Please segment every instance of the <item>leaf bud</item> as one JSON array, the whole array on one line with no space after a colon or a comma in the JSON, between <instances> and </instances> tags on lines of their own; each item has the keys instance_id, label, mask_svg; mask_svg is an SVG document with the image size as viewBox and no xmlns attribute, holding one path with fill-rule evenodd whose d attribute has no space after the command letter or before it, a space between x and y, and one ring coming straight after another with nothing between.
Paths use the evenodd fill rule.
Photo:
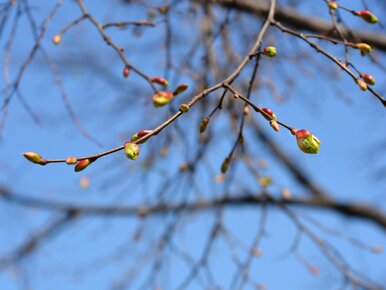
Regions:
<instances>
[{"instance_id":1,"label":"leaf bud","mask_svg":"<svg viewBox=\"0 0 386 290\"><path fill-rule=\"evenodd\" d=\"M138 132L132 136L130 140L131 142L135 142L135 141L152 132L152 130L142 130ZM137 142L137 144L141 144L145 142L147 139L147 138L141 141L142 142Z\"/></svg>"},{"instance_id":2,"label":"leaf bud","mask_svg":"<svg viewBox=\"0 0 386 290\"><path fill-rule=\"evenodd\" d=\"M353 14L360 17L368 23L374 24L378 22L378 19L374 14L367 10L362 10L364 11L357 11L353 12Z\"/></svg>"},{"instance_id":3,"label":"leaf bud","mask_svg":"<svg viewBox=\"0 0 386 290\"><path fill-rule=\"evenodd\" d=\"M372 75L368 74L365 74L361 75L362 79L368 84L370 85L374 85L376 82L376 80Z\"/></svg>"},{"instance_id":4,"label":"leaf bud","mask_svg":"<svg viewBox=\"0 0 386 290\"><path fill-rule=\"evenodd\" d=\"M270 57L275 57L277 53L276 47L272 46L267 46L269 47L265 47L263 50L263 55Z\"/></svg>"},{"instance_id":5,"label":"leaf bud","mask_svg":"<svg viewBox=\"0 0 386 290\"><path fill-rule=\"evenodd\" d=\"M301 130L297 130L295 134L296 136L298 146L302 152L312 154L316 154L319 152L320 148L320 143L319 139L311 134L308 130L303 129Z\"/></svg>"},{"instance_id":6,"label":"leaf bud","mask_svg":"<svg viewBox=\"0 0 386 290\"><path fill-rule=\"evenodd\" d=\"M199 130L200 128L200 133L206 132L205 131L209 122L209 118L204 118L200 123Z\"/></svg>"},{"instance_id":7,"label":"leaf bud","mask_svg":"<svg viewBox=\"0 0 386 290\"><path fill-rule=\"evenodd\" d=\"M76 164L78 161L76 157L69 156L70 157L67 157L65 162L67 163L65 164L71 165Z\"/></svg>"},{"instance_id":8,"label":"leaf bud","mask_svg":"<svg viewBox=\"0 0 386 290\"><path fill-rule=\"evenodd\" d=\"M42 165L46 165L47 163L47 161L38 154L34 152L26 152L22 154L26 159L33 163Z\"/></svg>"},{"instance_id":9,"label":"leaf bud","mask_svg":"<svg viewBox=\"0 0 386 290\"><path fill-rule=\"evenodd\" d=\"M156 83L160 85L165 87L169 85L167 84L169 84L167 80L161 77L154 77L150 79L152 83Z\"/></svg>"},{"instance_id":10,"label":"leaf bud","mask_svg":"<svg viewBox=\"0 0 386 290\"><path fill-rule=\"evenodd\" d=\"M183 92L187 90L188 86L187 84L181 84L177 86L174 91L173 94L175 96L182 93Z\"/></svg>"},{"instance_id":11,"label":"leaf bud","mask_svg":"<svg viewBox=\"0 0 386 290\"><path fill-rule=\"evenodd\" d=\"M124 78L127 78L129 76L130 72L130 68L127 66L125 66L122 73Z\"/></svg>"},{"instance_id":12,"label":"leaf bud","mask_svg":"<svg viewBox=\"0 0 386 290\"><path fill-rule=\"evenodd\" d=\"M62 35L58 34L56 35L52 38L52 40L53 44L58 45L60 44L61 40L61 36Z\"/></svg>"},{"instance_id":13,"label":"leaf bud","mask_svg":"<svg viewBox=\"0 0 386 290\"><path fill-rule=\"evenodd\" d=\"M125 153L127 157L128 158L132 160L136 160L138 157L140 151L140 147L137 144L129 142L126 142L125 145Z\"/></svg>"},{"instance_id":14,"label":"leaf bud","mask_svg":"<svg viewBox=\"0 0 386 290\"><path fill-rule=\"evenodd\" d=\"M75 172L79 172L83 170L88 167L91 163L91 160L87 158L88 159L84 159L77 162L75 168L74 167Z\"/></svg>"},{"instance_id":15,"label":"leaf bud","mask_svg":"<svg viewBox=\"0 0 386 290\"><path fill-rule=\"evenodd\" d=\"M366 91L368 87L366 83L367 82L362 81L364 80L358 79L357 78L356 82L360 88L361 90Z\"/></svg>"},{"instance_id":16,"label":"leaf bud","mask_svg":"<svg viewBox=\"0 0 386 290\"><path fill-rule=\"evenodd\" d=\"M178 109L183 113L185 113L189 111L190 107L188 104L181 104L180 108Z\"/></svg>"},{"instance_id":17,"label":"leaf bud","mask_svg":"<svg viewBox=\"0 0 386 290\"><path fill-rule=\"evenodd\" d=\"M267 108L262 108L261 110L268 115L273 119L276 119L276 116L271 109ZM268 119L263 113L263 115L266 119L271 120L269 119Z\"/></svg>"},{"instance_id":18,"label":"leaf bud","mask_svg":"<svg viewBox=\"0 0 386 290\"><path fill-rule=\"evenodd\" d=\"M153 95L153 104L156 108L164 106L170 102L174 97L174 95L170 92L162 91Z\"/></svg>"},{"instance_id":19,"label":"leaf bud","mask_svg":"<svg viewBox=\"0 0 386 290\"><path fill-rule=\"evenodd\" d=\"M275 131L279 132L280 130L280 128L276 120L272 120L270 121L270 125Z\"/></svg>"},{"instance_id":20,"label":"leaf bud","mask_svg":"<svg viewBox=\"0 0 386 290\"><path fill-rule=\"evenodd\" d=\"M336 10L338 7L338 5L336 1L329 1L328 3L328 7L333 10Z\"/></svg>"},{"instance_id":21,"label":"leaf bud","mask_svg":"<svg viewBox=\"0 0 386 290\"><path fill-rule=\"evenodd\" d=\"M372 52L372 48L369 44L365 43L357 43L355 44L355 48L356 48L360 50L362 56L363 56Z\"/></svg>"}]
</instances>

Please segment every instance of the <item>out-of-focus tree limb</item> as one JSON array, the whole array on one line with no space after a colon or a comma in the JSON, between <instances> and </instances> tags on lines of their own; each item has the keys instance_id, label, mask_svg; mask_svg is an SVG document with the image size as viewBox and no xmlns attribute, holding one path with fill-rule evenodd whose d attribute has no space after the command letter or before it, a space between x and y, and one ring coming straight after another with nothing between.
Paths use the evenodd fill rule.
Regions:
<instances>
[{"instance_id":1,"label":"out-of-focus tree limb","mask_svg":"<svg viewBox=\"0 0 386 290\"><path fill-rule=\"evenodd\" d=\"M326 34L331 33L334 29L333 24L320 18L313 16L308 16L296 10L289 7L283 7L277 6L275 12L275 20L282 22L287 25L300 30L310 31L322 34ZM349 29L343 26L340 26L342 33L346 36L349 41L358 42L365 42L381 50L386 51L386 34L383 34L369 31ZM221 5L221 6L234 8L242 11L259 15L266 15L269 8L269 2L252 0L210 0L211 3ZM335 31L331 36L335 36L338 37L338 35ZM207 0L195 0L199 2L207 2Z\"/></svg>"},{"instance_id":2,"label":"out-of-focus tree limb","mask_svg":"<svg viewBox=\"0 0 386 290\"><path fill-rule=\"evenodd\" d=\"M63 211L69 213L76 213L80 215L95 215L118 216L141 216L160 215L169 213L188 212L196 212L215 208L219 206L231 207L250 206L259 206L265 203L275 206L279 204L285 204L291 206L298 206L325 209L341 214L348 217L354 217L373 222L386 230L386 215L382 211L371 205L360 203L352 203L336 201L329 198L296 198L286 199L282 198L278 199L266 198L262 195L258 195L251 193L244 193L240 195L227 195L228 197L189 203L173 204L160 204L152 206L145 205L141 206L100 206L78 205L44 200L25 196L8 192L5 188L0 188L0 197L5 201L24 206L34 207L51 210Z\"/></svg>"},{"instance_id":3,"label":"out-of-focus tree limb","mask_svg":"<svg viewBox=\"0 0 386 290\"><path fill-rule=\"evenodd\" d=\"M27 240L6 256L0 259L0 271L3 270L21 260L33 253L41 244L43 242L54 236L63 226L69 224L69 222L74 220L77 216L77 210L69 210L64 213L60 213L55 217L48 223L31 235ZM3 190L0 188L0 194L3 194Z\"/></svg>"}]
</instances>

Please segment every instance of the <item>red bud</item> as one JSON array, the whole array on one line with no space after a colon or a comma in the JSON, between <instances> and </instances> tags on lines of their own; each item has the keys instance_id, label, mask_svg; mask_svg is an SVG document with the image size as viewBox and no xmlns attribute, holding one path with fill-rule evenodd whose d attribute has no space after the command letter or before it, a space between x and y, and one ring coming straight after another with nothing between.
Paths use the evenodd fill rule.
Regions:
<instances>
[{"instance_id":1,"label":"red bud","mask_svg":"<svg viewBox=\"0 0 386 290\"><path fill-rule=\"evenodd\" d=\"M372 75L368 74L365 74L361 75L361 76L366 83L370 85L374 85L376 82L375 78Z\"/></svg>"},{"instance_id":2,"label":"red bud","mask_svg":"<svg viewBox=\"0 0 386 290\"><path fill-rule=\"evenodd\" d=\"M267 114L273 118L271 119L276 119L276 116L271 109L267 108L262 108L262 112L263 111Z\"/></svg>"},{"instance_id":3,"label":"red bud","mask_svg":"<svg viewBox=\"0 0 386 290\"><path fill-rule=\"evenodd\" d=\"M157 83L158 84L166 87L167 85L168 87L168 81L165 79L161 77L153 77L155 78L151 78L151 82L153 83Z\"/></svg>"},{"instance_id":4,"label":"red bud","mask_svg":"<svg viewBox=\"0 0 386 290\"><path fill-rule=\"evenodd\" d=\"M185 91L186 89L187 91L188 85L186 84L179 84L181 85L177 86L173 93L174 96L175 94L175 96Z\"/></svg>"},{"instance_id":5,"label":"red bud","mask_svg":"<svg viewBox=\"0 0 386 290\"><path fill-rule=\"evenodd\" d=\"M85 159L78 161L74 169L75 172L79 172L83 170L88 167L91 163L91 160L89 159Z\"/></svg>"},{"instance_id":6,"label":"red bud","mask_svg":"<svg viewBox=\"0 0 386 290\"><path fill-rule=\"evenodd\" d=\"M311 134L308 130L302 129L300 130L296 130L295 134L297 139L304 139L310 136Z\"/></svg>"},{"instance_id":7,"label":"red bud","mask_svg":"<svg viewBox=\"0 0 386 290\"><path fill-rule=\"evenodd\" d=\"M152 132L152 130L142 130L138 132L131 137L130 141L133 142L148 134ZM140 142L137 142L137 144L139 144L144 143L147 139L144 140Z\"/></svg>"},{"instance_id":8,"label":"red bud","mask_svg":"<svg viewBox=\"0 0 386 290\"><path fill-rule=\"evenodd\" d=\"M128 66L125 66L124 70L123 68L123 75L126 79L129 75L130 73L130 68Z\"/></svg>"}]
</instances>

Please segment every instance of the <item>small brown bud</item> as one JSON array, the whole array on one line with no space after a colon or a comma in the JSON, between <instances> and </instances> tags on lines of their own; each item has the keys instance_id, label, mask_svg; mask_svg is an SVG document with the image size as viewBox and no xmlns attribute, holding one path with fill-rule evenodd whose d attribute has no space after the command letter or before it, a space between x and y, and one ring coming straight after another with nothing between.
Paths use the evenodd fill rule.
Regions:
<instances>
[{"instance_id":1,"label":"small brown bud","mask_svg":"<svg viewBox=\"0 0 386 290\"><path fill-rule=\"evenodd\" d=\"M185 113L189 111L190 107L188 104L182 104L179 109L182 113Z\"/></svg>"},{"instance_id":2,"label":"small brown bud","mask_svg":"<svg viewBox=\"0 0 386 290\"><path fill-rule=\"evenodd\" d=\"M250 109L249 106L245 106L243 110L243 113L245 116L249 114L250 113Z\"/></svg>"},{"instance_id":3,"label":"small brown bud","mask_svg":"<svg viewBox=\"0 0 386 290\"><path fill-rule=\"evenodd\" d=\"M53 43L56 45L60 44L61 40L61 36L62 35L59 34L55 35L52 39Z\"/></svg>"},{"instance_id":4,"label":"small brown bud","mask_svg":"<svg viewBox=\"0 0 386 290\"><path fill-rule=\"evenodd\" d=\"M383 248L382 245L375 245L371 247L371 251L374 253L379 253L383 252Z\"/></svg>"},{"instance_id":5,"label":"small brown bud","mask_svg":"<svg viewBox=\"0 0 386 290\"><path fill-rule=\"evenodd\" d=\"M130 68L127 66L125 66L122 73L125 79L126 78L129 76L130 72Z\"/></svg>"},{"instance_id":6,"label":"small brown bud","mask_svg":"<svg viewBox=\"0 0 386 290\"><path fill-rule=\"evenodd\" d=\"M221 173L224 174L226 173L229 167L230 161L230 157L227 157L223 162L221 166Z\"/></svg>"},{"instance_id":7,"label":"small brown bud","mask_svg":"<svg viewBox=\"0 0 386 290\"><path fill-rule=\"evenodd\" d=\"M264 176L266 177L259 177L258 180L259 184L263 187L266 187L270 185L271 183L272 185L272 178L268 176Z\"/></svg>"},{"instance_id":8,"label":"small brown bud","mask_svg":"<svg viewBox=\"0 0 386 290\"><path fill-rule=\"evenodd\" d=\"M167 5L163 6L157 8L160 13L165 14L169 11L169 6Z\"/></svg>"},{"instance_id":9,"label":"small brown bud","mask_svg":"<svg viewBox=\"0 0 386 290\"><path fill-rule=\"evenodd\" d=\"M309 266L308 269L311 274L315 276L317 276L319 273L319 268L315 266Z\"/></svg>"},{"instance_id":10,"label":"small brown bud","mask_svg":"<svg viewBox=\"0 0 386 290\"><path fill-rule=\"evenodd\" d=\"M66 164L71 165L76 164L78 161L76 157L69 156L71 157L67 157L66 160Z\"/></svg>"},{"instance_id":11,"label":"small brown bud","mask_svg":"<svg viewBox=\"0 0 386 290\"><path fill-rule=\"evenodd\" d=\"M209 118L204 118L200 123L199 130L200 128L200 133L206 132L205 131L209 122Z\"/></svg>"}]
</instances>

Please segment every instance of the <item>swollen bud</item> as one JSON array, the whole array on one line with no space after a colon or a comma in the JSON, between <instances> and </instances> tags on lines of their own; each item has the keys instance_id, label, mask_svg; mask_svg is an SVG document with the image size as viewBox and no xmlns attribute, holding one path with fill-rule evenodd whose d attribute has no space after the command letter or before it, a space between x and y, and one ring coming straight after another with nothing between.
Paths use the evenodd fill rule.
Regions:
<instances>
[{"instance_id":1,"label":"swollen bud","mask_svg":"<svg viewBox=\"0 0 386 290\"><path fill-rule=\"evenodd\" d=\"M338 5L336 1L332 1L328 2L328 7L333 10L336 10L338 7Z\"/></svg>"},{"instance_id":2,"label":"swollen bud","mask_svg":"<svg viewBox=\"0 0 386 290\"><path fill-rule=\"evenodd\" d=\"M52 39L53 43L56 45L60 44L61 40L61 36L62 35L59 34L55 35Z\"/></svg>"},{"instance_id":3,"label":"swollen bud","mask_svg":"<svg viewBox=\"0 0 386 290\"><path fill-rule=\"evenodd\" d=\"M186 89L187 91L188 85L186 84L180 84L180 85L176 87L173 93L174 96L175 94L175 96L185 91Z\"/></svg>"},{"instance_id":4,"label":"swollen bud","mask_svg":"<svg viewBox=\"0 0 386 290\"><path fill-rule=\"evenodd\" d=\"M161 77L154 77L150 79L152 83L156 83L160 85L165 86L165 87L168 86L168 81L165 79Z\"/></svg>"},{"instance_id":5,"label":"swollen bud","mask_svg":"<svg viewBox=\"0 0 386 290\"><path fill-rule=\"evenodd\" d=\"M263 50L263 55L270 57L275 57L277 53L276 47L272 46L267 46L269 47L265 47Z\"/></svg>"},{"instance_id":6,"label":"swollen bud","mask_svg":"<svg viewBox=\"0 0 386 290\"><path fill-rule=\"evenodd\" d=\"M361 79L357 79L356 82L360 88L361 90L366 91L368 87L366 83L367 82L362 81Z\"/></svg>"},{"instance_id":7,"label":"swollen bud","mask_svg":"<svg viewBox=\"0 0 386 290\"><path fill-rule=\"evenodd\" d=\"M279 132L280 130L280 128L276 120L272 120L270 121L270 125L275 131Z\"/></svg>"},{"instance_id":8,"label":"swollen bud","mask_svg":"<svg viewBox=\"0 0 386 290\"><path fill-rule=\"evenodd\" d=\"M74 172L79 172L83 170L88 167L91 163L91 160L89 159L84 159L79 161L78 161L74 169L76 171Z\"/></svg>"},{"instance_id":9,"label":"swollen bud","mask_svg":"<svg viewBox=\"0 0 386 290\"><path fill-rule=\"evenodd\" d=\"M130 141L133 142L148 134L152 132L152 130L142 130L138 132L131 137ZM143 140L140 142L136 142L139 144L140 144L144 143L147 139L147 138Z\"/></svg>"},{"instance_id":10,"label":"swollen bud","mask_svg":"<svg viewBox=\"0 0 386 290\"><path fill-rule=\"evenodd\" d=\"M320 142L318 138L312 135L308 130L303 129L301 130L297 130L295 134L296 136L298 147L305 153L313 154L317 154L319 151Z\"/></svg>"},{"instance_id":11,"label":"swollen bud","mask_svg":"<svg viewBox=\"0 0 386 290\"><path fill-rule=\"evenodd\" d=\"M47 163L47 161L38 154L34 152L26 152L22 154L26 159L33 163L42 165L46 165Z\"/></svg>"},{"instance_id":12,"label":"swollen bud","mask_svg":"<svg viewBox=\"0 0 386 290\"><path fill-rule=\"evenodd\" d=\"M154 95L153 96L153 104L156 108L164 106L170 102L172 100L174 96L171 92L162 91L160 92L159 92Z\"/></svg>"},{"instance_id":13,"label":"swollen bud","mask_svg":"<svg viewBox=\"0 0 386 290\"><path fill-rule=\"evenodd\" d=\"M76 164L78 161L76 157L75 157L69 156L71 157L67 157L65 162L67 163L65 164L71 165Z\"/></svg>"},{"instance_id":14,"label":"swollen bud","mask_svg":"<svg viewBox=\"0 0 386 290\"><path fill-rule=\"evenodd\" d=\"M204 118L200 123L199 129L201 134L202 133L205 132L206 129L209 122L209 118Z\"/></svg>"},{"instance_id":15,"label":"swollen bud","mask_svg":"<svg viewBox=\"0 0 386 290\"><path fill-rule=\"evenodd\" d=\"M127 157L128 158L132 160L136 160L138 157L140 150L139 146L138 145L134 143L126 142L125 145L125 153Z\"/></svg>"},{"instance_id":16,"label":"swollen bud","mask_svg":"<svg viewBox=\"0 0 386 290\"><path fill-rule=\"evenodd\" d=\"M353 14L360 17L367 22L373 24L378 22L378 18L373 14L369 11L367 10L363 10L365 11L357 11L353 12Z\"/></svg>"},{"instance_id":17,"label":"swollen bud","mask_svg":"<svg viewBox=\"0 0 386 290\"><path fill-rule=\"evenodd\" d=\"M262 108L262 111L268 115L273 119L276 119L276 116L271 109L267 108ZM268 119L263 113L263 115L266 119L271 120L269 119Z\"/></svg>"},{"instance_id":18,"label":"swollen bud","mask_svg":"<svg viewBox=\"0 0 386 290\"><path fill-rule=\"evenodd\" d=\"M129 76L130 72L130 68L128 66L124 66L126 67L124 68L122 73L125 79L126 78Z\"/></svg>"},{"instance_id":19,"label":"swollen bud","mask_svg":"<svg viewBox=\"0 0 386 290\"><path fill-rule=\"evenodd\" d=\"M375 78L372 75L368 74L365 74L361 75L362 79L368 84L370 85L374 85L376 82Z\"/></svg>"},{"instance_id":20,"label":"swollen bud","mask_svg":"<svg viewBox=\"0 0 386 290\"><path fill-rule=\"evenodd\" d=\"M372 48L369 44L365 43L356 43L355 46L355 48L359 49L361 51L361 55L363 56L372 52Z\"/></svg>"},{"instance_id":21,"label":"swollen bud","mask_svg":"<svg viewBox=\"0 0 386 290\"><path fill-rule=\"evenodd\" d=\"M180 108L178 109L183 113L185 113L189 111L190 107L188 104L181 104Z\"/></svg>"}]
</instances>

